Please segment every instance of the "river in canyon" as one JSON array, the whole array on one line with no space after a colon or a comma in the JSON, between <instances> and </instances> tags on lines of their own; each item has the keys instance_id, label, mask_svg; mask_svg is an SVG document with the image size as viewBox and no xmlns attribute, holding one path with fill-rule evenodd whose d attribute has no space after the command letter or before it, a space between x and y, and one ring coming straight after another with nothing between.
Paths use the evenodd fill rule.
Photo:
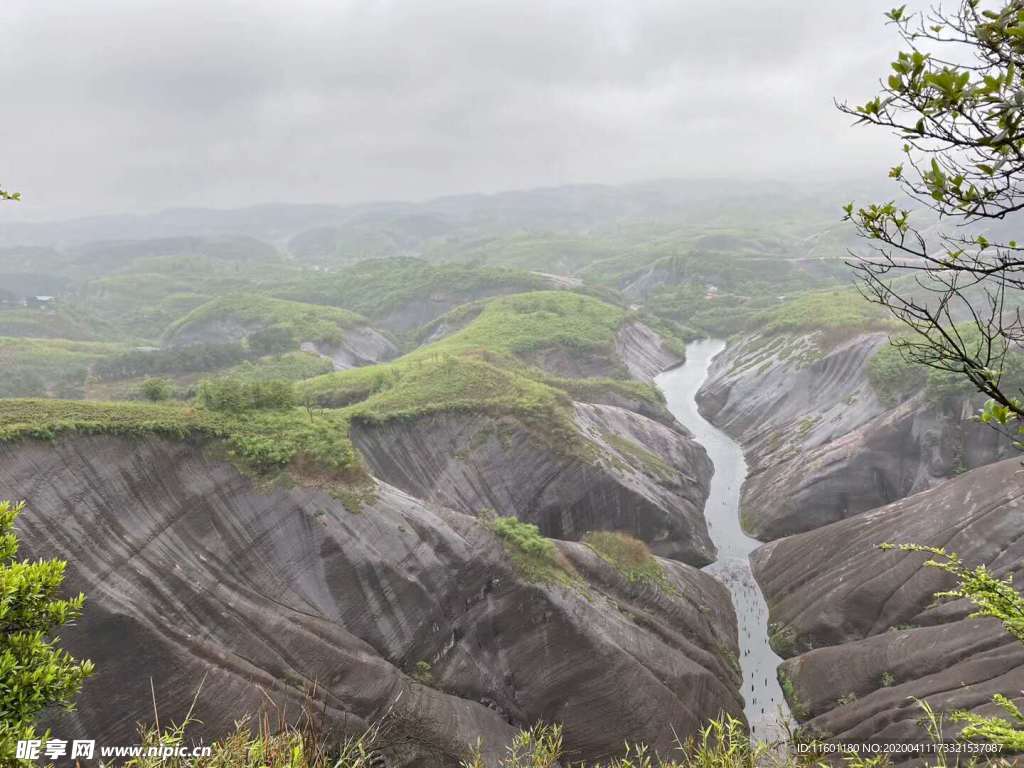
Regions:
<instances>
[{"instance_id":1,"label":"river in canyon","mask_svg":"<svg viewBox=\"0 0 1024 768\"><path fill-rule=\"evenodd\" d=\"M791 718L777 678L776 669L781 662L768 643L768 609L763 595L751 571L749 555L761 543L744 533L740 524L739 509L740 491L747 474L747 466L741 446L705 419L698 411L695 395L707 377L713 358L725 348L725 342L718 340L702 340L687 344L685 364L659 376L655 381L666 397L668 409L706 450L715 467L705 511L710 535L718 550L718 560L704 569L728 586L737 615L745 711L753 737L770 740L782 735L781 723Z\"/></svg>"}]
</instances>

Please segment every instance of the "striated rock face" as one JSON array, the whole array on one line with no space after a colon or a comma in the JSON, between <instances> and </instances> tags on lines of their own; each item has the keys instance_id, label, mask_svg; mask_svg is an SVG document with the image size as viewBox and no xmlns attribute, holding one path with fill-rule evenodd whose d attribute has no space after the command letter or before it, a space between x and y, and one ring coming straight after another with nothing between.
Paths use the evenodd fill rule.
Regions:
<instances>
[{"instance_id":1,"label":"striated rock face","mask_svg":"<svg viewBox=\"0 0 1024 768\"><path fill-rule=\"evenodd\" d=\"M334 345L306 341L301 344L302 349L331 359L336 371L386 361L399 355L400 351L392 341L379 331L367 325L358 325L345 329L341 343ZM240 341L259 328L259 324L245 324L234 318L217 318L201 323L192 323L175 334L171 342L174 346L186 346L193 344L209 342Z\"/></svg>"},{"instance_id":2,"label":"striated rock face","mask_svg":"<svg viewBox=\"0 0 1024 768\"><path fill-rule=\"evenodd\" d=\"M813 729L841 740L921 740L919 707L906 697L921 697L941 712L963 709L995 714L990 697L999 692L1022 701L1024 685L1024 646L1003 631L996 621L966 619L972 608L964 601L934 605L933 593L953 586L951 577L922 565L925 556L880 551L880 543L915 543L940 546L959 554L968 565L985 564L997 575L1018 578L1024 561L1024 489L1019 458L979 468L922 493L825 527L771 543L758 549L752 558L755 574L766 595L778 651L790 658L779 671L791 680L798 701L794 707Z\"/></svg>"},{"instance_id":3,"label":"striated rock face","mask_svg":"<svg viewBox=\"0 0 1024 768\"><path fill-rule=\"evenodd\" d=\"M301 345L304 350L311 351L331 360L335 370L343 370L383 362L399 356L400 351L392 341L375 329L368 326L349 328L345 333L343 341L337 345L307 342Z\"/></svg>"},{"instance_id":4,"label":"striated rock face","mask_svg":"<svg viewBox=\"0 0 1024 768\"><path fill-rule=\"evenodd\" d=\"M576 423L586 441L586 456L560 451L516 418L469 414L444 414L381 425L354 425L351 437L375 476L417 497L475 516L488 509L538 524L544 534L558 539L578 539L591 530L624 530L649 543L654 553L700 566L713 562L715 554L702 513L713 468L703 449L682 431L616 406L576 403Z\"/></svg>"},{"instance_id":5,"label":"striated rock face","mask_svg":"<svg viewBox=\"0 0 1024 768\"><path fill-rule=\"evenodd\" d=\"M684 736L720 710L738 713L735 620L726 590L709 576L679 563L663 562L670 590L631 584L583 544L558 544L567 567L577 572L575 586L531 584L515 569L494 533L473 518L419 501L386 484L356 512L320 489L263 487L198 445L153 438L137 441L95 436L0 446L0 484L6 496L26 499L29 505L18 526L29 556L57 556L69 560L67 587L89 596L81 622L62 631L65 646L77 656L93 658L99 670L85 685L75 713L51 713L46 724L64 739L83 735L110 743L133 743L134 722L151 718L150 677L164 722L182 719L202 681L196 712L209 737L230 730L235 719L258 710L270 699L295 718L304 687L316 683L329 733L352 733L389 711L388 766L455 766L466 744L480 737L496 754L517 727L541 720L565 722L567 747L582 760L617 751L628 736L668 750L674 729ZM428 679L418 682L410 676L421 660L431 665Z\"/></svg>"},{"instance_id":6,"label":"striated rock face","mask_svg":"<svg viewBox=\"0 0 1024 768\"><path fill-rule=\"evenodd\" d=\"M746 529L757 538L769 540L820 527L931 487L958 472L1007 457L1013 446L992 430L971 420L975 405L959 400L938 404L929 403L920 395L892 409L879 402L867 377L867 365L874 353L886 342L886 334L862 334L832 347L825 355L817 351L813 337L748 338L730 348L714 363L709 380L697 396L703 413L743 445L751 468L741 499L741 515Z\"/></svg>"},{"instance_id":7,"label":"striated rock face","mask_svg":"<svg viewBox=\"0 0 1024 768\"><path fill-rule=\"evenodd\" d=\"M652 382L657 375L682 363L683 359L678 355L666 349L662 338L654 331L644 324L636 321L631 321L624 324L617 334L616 343L616 351L625 364L631 376L642 381Z\"/></svg>"}]
</instances>

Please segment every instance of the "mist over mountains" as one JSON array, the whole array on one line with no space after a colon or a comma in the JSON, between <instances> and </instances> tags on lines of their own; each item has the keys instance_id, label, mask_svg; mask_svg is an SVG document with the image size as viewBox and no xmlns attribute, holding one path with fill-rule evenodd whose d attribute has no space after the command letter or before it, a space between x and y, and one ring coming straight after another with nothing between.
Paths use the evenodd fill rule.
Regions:
<instances>
[{"instance_id":1,"label":"mist over mountains","mask_svg":"<svg viewBox=\"0 0 1024 768\"><path fill-rule=\"evenodd\" d=\"M179 208L143 215L115 215L47 222L0 221L0 243L7 245L68 245L89 241L160 238L191 236L245 235L288 247L297 239L300 252L304 243L376 234L383 238L393 238L395 249L418 247L433 238L496 234L523 231L607 232L623 226L641 224L721 226L749 225L805 217L804 227L841 219L840 205L855 197L872 197L889 190L882 184L864 182L803 184L778 181L755 181L741 184L724 179L673 179L612 186L593 184L506 192L490 195L463 195L439 198L420 203L382 202L343 206L290 204L272 204L236 209ZM12 220L17 211L7 211L7 218Z\"/></svg>"}]
</instances>

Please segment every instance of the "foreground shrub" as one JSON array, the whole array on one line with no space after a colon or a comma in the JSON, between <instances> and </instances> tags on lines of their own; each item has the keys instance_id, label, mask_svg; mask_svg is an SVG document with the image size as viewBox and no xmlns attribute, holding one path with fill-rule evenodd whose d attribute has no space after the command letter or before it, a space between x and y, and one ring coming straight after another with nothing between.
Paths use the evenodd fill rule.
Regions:
<instances>
[{"instance_id":1,"label":"foreground shrub","mask_svg":"<svg viewBox=\"0 0 1024 768\"><path fill-rule=\"evenodd\" d=\"M34 739L34 720L44 708L56 706L71 708L84 680L94 671L91 661L77 661L57 646L60 639L51 635L55 630L79 617L84 601L83 594L67 600L56 597L64 580L65 560L20 561L16 560L19 544L13 525L25 505L0 500L0 765L14 764L18 739Z\"/></svg>"},{"instance_id":2,"label":"foreground shrub","mask_svg":"<svg viewBox=\"0 0 1024 768\"><path fill-rule=\"evenodd\" d=\"M1024 643L1024 596L1014 587L1012 575L999 579L983 564L972 569L965 566L958 555L938 547L909 544L898 545L882 544L882 549L930 555L923 565L946 572L958 581L954 588L936 593L936 599L969 600L978 609L970 616L994 618L1001 622L1005 630L1019 641ZM950 714L951 721L965 723L961 738L986 741L1015 752L1024 751L1024 715L1013 701L1003 695L996 695L993 701L1008 717L984 716L965 711L956 711Z\"/></svg>"},{"instance_id":3,"label":"foreground shrub","mask_svg":"<svg viewBox=\"0 0 1024 768\"><path fill-rule=\"evenodd\" d=\"M622 755L593 763L574 761L571 748L565 745L561 726L541 723L518 733L497 761L488 761L482 743L468 746L460 768L672 768L827 768L840 765L846 768L889 768L892 764L886 756L861 757L854 754L830 755L831 761L809 748L813 743L801 741L805 749L796 749L797 739L792 733L776 743L750 739L743 722L728 715L710 722L687 740L679 739L669 755L659 755L642 744L624 744ZM391 728L391 711L363 733L332 744L325 736L315 710L307 706L297 724L278 723L274 727L267 716L241 721L234 732L211 745L207 757L137 757L123 764L127 768L386 768L391 765L387 759ZM919 764L935 768L1008 768L1015 763L1003 757L969 755L962 762L956 754L937 749ZM163 729L143 728L140 732L144 755L149 748L193 747L185 738L186 726ZM942 743L942 718L924 703L920 703L929 738L937 745Z\"/></svg>"}]
</instances>

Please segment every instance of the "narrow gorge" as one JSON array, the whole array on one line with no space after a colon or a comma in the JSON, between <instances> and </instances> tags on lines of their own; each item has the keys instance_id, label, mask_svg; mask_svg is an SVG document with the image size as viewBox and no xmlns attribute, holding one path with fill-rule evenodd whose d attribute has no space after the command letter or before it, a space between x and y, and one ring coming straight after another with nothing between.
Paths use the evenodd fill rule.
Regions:
<instances>
[{"instance_id":1,"label":"narrow gorge","mask_svg":"<svg viewBox=\"0 0 1024 768\"><path fill-rule=\"evenodd\" d=\"M789 711L777 678L777 669L781 661L769 644L767 603L751 571L750 554L761 544L742 531L739 514L740 492L747 475L747 465L741 446L702 416L697 407L696 394L707 379L712 360L725 349L725 342L718 340L700 340L687 345L686 363L659 376L655 381L665 395L669 410L706 450L714 466L705 512L709 534L718 552L718 559L704 569L725 583L730 592L737 618L745 713L753 736L767 739L780 734L781 723L789 718Z\"/></svg>"}]
</instances>

